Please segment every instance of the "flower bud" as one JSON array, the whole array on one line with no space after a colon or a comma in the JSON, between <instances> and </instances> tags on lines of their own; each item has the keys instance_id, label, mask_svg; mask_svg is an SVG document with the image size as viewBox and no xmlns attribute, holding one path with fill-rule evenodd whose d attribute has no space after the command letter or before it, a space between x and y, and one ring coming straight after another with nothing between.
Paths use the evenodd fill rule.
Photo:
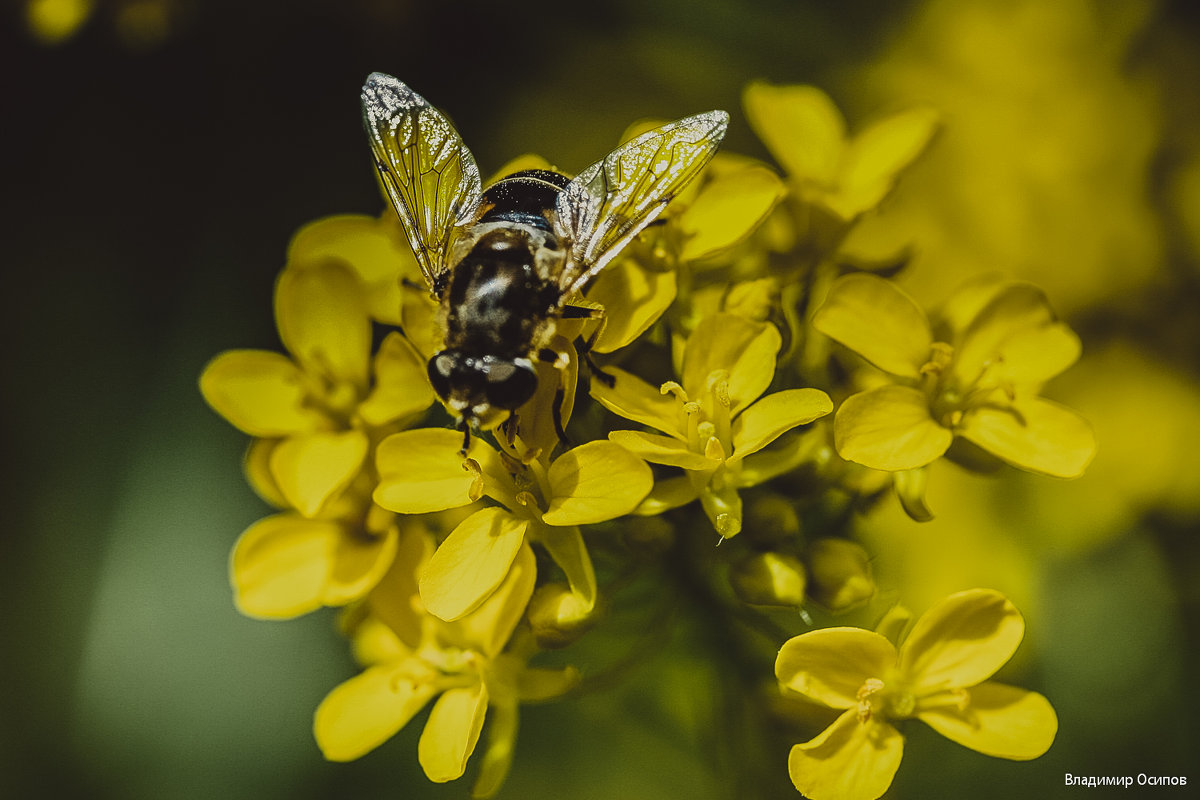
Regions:
<instances>
[{"instance_id":1,"label":"flower bud","mask_svg":"<svg viewBox=\"0 0 1200 800\"><path fill-rule=\"evenodd\" d=\"M794 557L774 552L766 552L753 555L734 566L729 574L732 587L741 600L749 604L792 607L801 607L805 599L806 577L804 565Z\"/></svg>"},{"instance_id":2,"label":"flower bud","mask_svg":"<svg viewBox=\"0 0 1200 800\"><path fill-rule=\"evenodd\" d=\"M623 543L632 551L650 557L657 556L666 551L673 545L675 538L675 531L671 523L659 516L631 518L622 528Z\"/></svg>"},{"instance_id":3,"label":"flower bud","mask_svg":"<svg viewBox=\"0 0 1200 800\"><path fill-rule=\"evenodd\" d=\"M570 644L591 627L594 622L594 607L575 594L565 584L551 583L538 588L531 599L527 612L528 619L539 646L548 649L559 648Z\"/></svg>"},{"instance_id":4,"label":"flower bud","mask_svg":"<svg viewBox=\"0 0 1200 800\"><path fill-rule=\"evenodd\" d=\"M761 546L771 546L778 543L799 538L801 531L801 525L799 517L792 502L780 495L772 492L758 495L746 506L744 527L746 534Z\"/></svg>"},{"instance_id":5,"label":"flower bud","mask_svg":"<svg viewBox=\"0 0 1200 800\"><path fill-rule=\"evenodd\" d=\"M815 541L809 548L806 559L810 575L809 594L815 600L835 612L848 610L864 603L874 595L875 587L868 555L860 545L843 539L828 538Z\"/></svg>"}]
</instances>

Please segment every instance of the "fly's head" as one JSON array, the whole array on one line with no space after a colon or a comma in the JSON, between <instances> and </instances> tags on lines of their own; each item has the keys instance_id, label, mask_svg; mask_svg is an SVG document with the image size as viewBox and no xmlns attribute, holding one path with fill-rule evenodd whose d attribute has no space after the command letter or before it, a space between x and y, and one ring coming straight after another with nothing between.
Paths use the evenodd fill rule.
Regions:
<instances>
[{"instance_id":1,"label":"fly's head","mask_svg":"<svg viewBox=\"0 0 1200 800\"><path fill-rule=\"evenodd\" d=\"M537 373L531 360L523 357L512 359L494 356L473 356L457 350L443 350L429 360L428 373L433 388L450 412L473 427L490 431L505 421L511 413L533 397L538 385Z\"/></svg>"}]
</instances>

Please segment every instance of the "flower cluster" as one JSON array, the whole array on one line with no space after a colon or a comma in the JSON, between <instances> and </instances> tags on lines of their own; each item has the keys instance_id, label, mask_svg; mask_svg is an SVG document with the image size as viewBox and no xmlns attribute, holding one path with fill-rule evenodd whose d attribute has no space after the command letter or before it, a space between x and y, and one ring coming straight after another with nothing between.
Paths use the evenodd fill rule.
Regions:
<instances>
[{"instance_id":1,"label":"flower cluster","mask_svg":"<svg viewBox=\"0 0 1200 800\"><path fill-rule=\"evenodd\" d=\"M878 798L900 765L904 740L897 726L912 717L981 754L1032 759L1050 747L1058 725L1043 696L987 680L1013 655L1024 634L1024 620L1003 594L978 588L953 594L926 612L897 646L903 614L876 589L873 558L856 536L855 517L895 496L915 521L933 517L923 491L928 465L946 459L970 470L1013 468L1063 478L1081 475L1096 449L1089 425L1078 414L1041 396L1042 385L1077 359L1081 344L1034 285L999 278L970 282L933 314L897 285L905 254L875 264L853 259L843 248L850 233L892 194L903 172L929 147L940 123L935 111L920 107L885 118L852 137L833 102L816 87L755 84L744 92L745 117L781 169L725 151L574 302L604 313L561 320L555 331L556 364L538 364L538 391L501 426L463 441L430 386L426 363L442 346L438 314L394 217L333 216L300 229L276 286L275 315L286 352L235 350L215 357L201 376L202 395L217 412L253 438L244 465L250 483L278 512L248 527L234 546L230 569L236 604L247 615L278 620L333 606L364 670L330 692L315 712L315 741L329 760L352 760L380 745L431 704L418 745L419 762L431 781L457 780L476 761L475 796L494 794L509 771L520 704L568 697L593 666L582 646L596 626L635 636L615 601L633 582L704 605L712 627L773 632L772 645L729 654L778 684L751 699L800 729L812 714L789 714L802 701L841 711L828 727L794 746L785 767L797 789L810 798ZM881 618L880 629L813 624L852 610ZM548 164L526 156L501 173ZM799 609L780 624L777 608Z\"/></svg>"}]
</instances>

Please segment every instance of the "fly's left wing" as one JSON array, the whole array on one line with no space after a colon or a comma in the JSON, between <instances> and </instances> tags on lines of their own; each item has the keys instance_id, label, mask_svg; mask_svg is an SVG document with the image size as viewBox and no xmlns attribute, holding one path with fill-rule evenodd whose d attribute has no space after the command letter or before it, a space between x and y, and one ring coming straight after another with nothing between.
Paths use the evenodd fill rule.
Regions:
<instances>
[{"instance_id":1,"label":"fly's left wing","mask_svg":"<svg viewBox=\"0 0 1200 800\"><path fill-rule=\"evenodd\" d=\"M716 151L725 134L729 118L727 112L715 110L676 121L634 138L582 172L559 194L555 210L556 233L571 244L571 258L559 281L564 297L580 290L597 274L642 230L660 214L668 203L700 172Z\"/></svg>"},{"instance_id":2,"label":"fly's left wing","mask_svg":"<svg viewBox=\"0 0 1200 800\"><path fill-rule=\"evenodd\" d=\"M383 189L400 219L423 274L432 290L446 270L445 254L454 228L472 222L481 197L481 180L475 160L449 121L423 98L398 79L376 71L370 75L363 87L361 96L364 122Z\"/></svg>"}]
</instances>

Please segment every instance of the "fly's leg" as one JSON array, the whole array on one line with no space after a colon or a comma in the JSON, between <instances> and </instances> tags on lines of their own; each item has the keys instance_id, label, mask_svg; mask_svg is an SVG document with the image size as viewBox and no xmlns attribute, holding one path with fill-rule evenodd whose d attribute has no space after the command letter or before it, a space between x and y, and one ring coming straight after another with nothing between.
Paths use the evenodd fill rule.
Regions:
<instances>
[{"instance_id":1,"label":"fly's leg","mask_svg":"<svg viewBox=\"0 0 1200 800\"><path fill-rule=\"evenodd\" d=\"M576 347L579 357L587 366L589 376L593 376L607 387L612 388L615 384L615 377L602 369L592 358L590 354L596 342L606 327L607 323L607 316L605 310L601 307L590 308L586 307L567 305L563 307L561 316L565 319L590 319L599 320L599 323L593 332L585 339L581 336L576 338Z\"/></svg>"},{"instance_id":2,"label":"fly's leg","mask_svg":"<svg viewBox=\"0 0 1200 800\"><path fill-rule=\"evenodd\" d=\"M562 410L565 399L565 377L560 377L559 385L556 389L551 408L554 430L557 437L564 448L570 448L570 443L566 435L562 415ZM543 348L537 353L539 361L550 364L555 367L560 376L565 376L567 366L569 366L569 358L565 353L561 353L551 348Z\"/></svg>"}]
</instances>

